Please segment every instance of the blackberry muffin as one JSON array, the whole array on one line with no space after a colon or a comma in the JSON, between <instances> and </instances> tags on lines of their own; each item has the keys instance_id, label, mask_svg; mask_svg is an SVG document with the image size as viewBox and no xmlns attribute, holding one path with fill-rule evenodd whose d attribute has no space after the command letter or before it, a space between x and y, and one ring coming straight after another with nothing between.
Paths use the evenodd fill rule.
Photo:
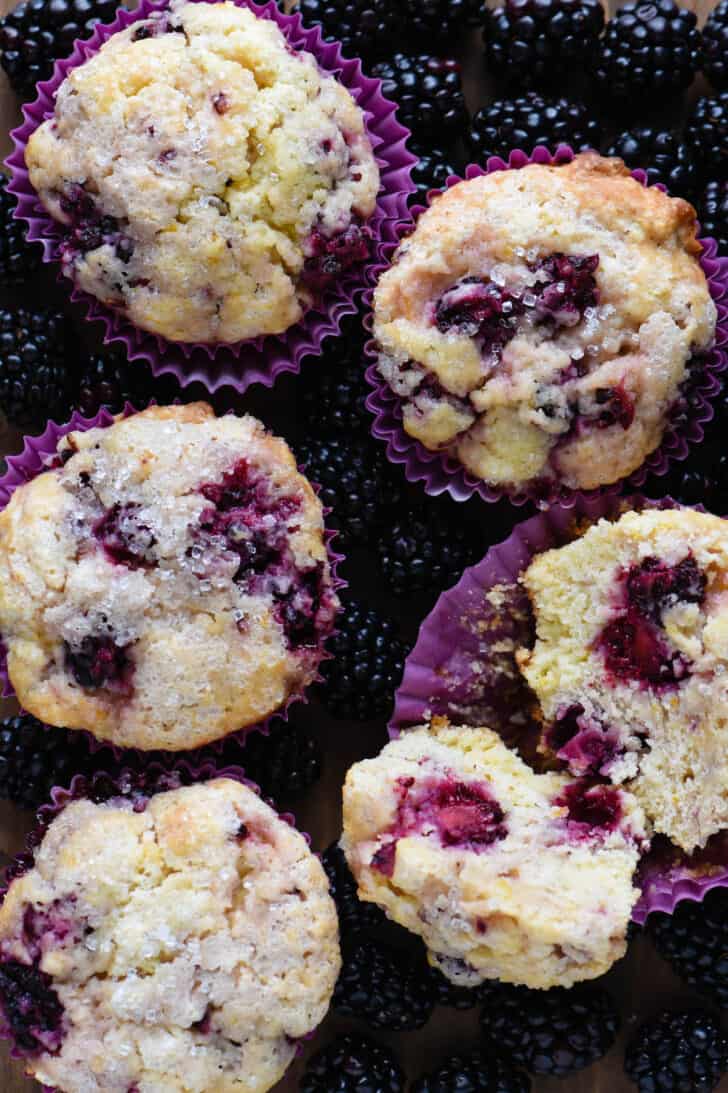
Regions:
<instances>
[{"instance_id":1,"label":"blackberry muffin","mask_svg":"<svg viewBox=\"0 0 728 1093\"><path fill-rule=\"evenodd\" d=\"M263 1093L277 1082L296 1053L296 1041L314 1029L326 1013L340 966L337 919L323 868L301 835L245 786L226 777L158 794L144 800L72 801L51 824L35 854L34 868L12 882L0 912L0 1005L30 1075L64 1093L124 1093L148 1089L194 1093L246 1091Z\"/></svg>"},{"instance_id":2,"label":"blackberry muffin","mask_svg":"<svg viewBox=\"0 0 728 1093\"><path fill-rule=\"evenodd\" d=\"M424 939L431 963L453 982L469 988L491 978L543 989L600 976L626 951L626 933L632 908L639 895L632 879L641 851L647 847L647 826L640 806L627 791L555 773L536 774L489 729L455 727L437 719L431 727L408 732L385 747L378 757L355 764L348 773L344 789L344 829L342 845L362 898L379 904L390 917Z\"/></svg>"},{"instance_id":3,"label":"blackberry muffin","mask_svg":"<svg viewBox=\"0 0 728 1093\"><path fill-rule=\"evenodd\" d=\"M628 786L657 830L687 852L704 845L711 834L728 826L728 620L728 524L716 516L687 509L627 511L615 522L601 520L572 543L536 556L522 576L536 615L535 647L516 654L523 674L540 701L545 724L543 747L580 776L600 776Z\"/></svg>"},{"instance_id":4,"label":"blackberry muffin","mask_svg":"<svg viewBox=\"0 0 728 1093\"><path fill-rule=\"evenodd\" d=\"M636 469L659 444L694 355L713 342L717 313L701 268L694 210L685 202L635 182L622 162L590 153L558 166L531 165L463 181L435 198L380 279L374 298L374 333L379 346L378 372L401 401L404 430L428 449L449 454L476 478L500 487L517 488L560 485L569 488L591 488L615 482Z\"/></svg>"},{"instance_id":5,"label":"blackberry muffin","mask_svg":"<svg viewBox=\"0 0 728 1093\"><path fill-rule=\"evenodd\" d=\"M152 407L104 428L70 433L60 441L54 467L16 490L0 518L0 628L7 651L8 673L22 707L51 725L90 729L97 737L123 747L190 749L262 720L316 677L323 640L331 630L338 605L327 555L321 504L284 441L270 435L252 416L216 418L209 405Z\"/></svg>"},{"instance_id":6,"label":"blackberry muffin","mask_svg":"<svg viewBox=\"0 0 728 1093\"><path fill-rule=\"evenodd\" d=\"M179 4L112 36L95 56L70 72L58 90L54 114L30 137L25 157L31 181L48 213L67 229L60 251L63 271L77 286L123 314L139 327L175 342L227 343L285 331L351 266L368 255L369 235L364 223L374 210L380 177L361 112L346 88L320 69L311 53L293 50L274 21L256 17L249 9L227 2Z\"/></svg>"}]
</instances>

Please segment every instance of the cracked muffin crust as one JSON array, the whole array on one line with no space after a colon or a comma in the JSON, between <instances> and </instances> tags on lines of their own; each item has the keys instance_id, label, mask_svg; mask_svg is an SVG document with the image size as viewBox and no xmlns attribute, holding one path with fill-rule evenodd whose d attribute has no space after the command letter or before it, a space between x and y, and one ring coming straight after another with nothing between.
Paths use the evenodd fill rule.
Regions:
<instances>
[{"instance_id":1,"label":"cracked muffin crust","mask_svg":"<svg viewBox=\"0 0 728 1093\"><path fill-rule=\"evenodd\" d=\"M331 630L338 604L327 554L321 504L284 441L270 435L254 417L215 416L210 406L200 403L185 406L153 407L104 427L69 434L60 441L56 466L16 490L0 518L0 628L7 651L9 676L22 706L48 724L85 729L120 746L177 750L193 748L265 718L316 677L323 641Z\"/></svg>"},{"instance_id":2,"label":"cracked muffin crust","mask_svg":"<svg viewBox=\"0 0 728 1093\"><path fill-rule=\"evenodd\" d=\"M378 372L401 401L404 430L430 450L447 452L476 478L498 486L517 487L561 484L568 488L590 488L617 481L635 470L659 444L693 357L713 342L717 312L698 261L695 212L689 204L634 181L621 161L592 154L577 155L570 164L504 170L456 184L435 199L397 251L391 266L381 277L374 296L374 333L379 349Z\"/></svg>"},{"instance_id":3,"label":"cracked muffin crust","mask_svg":"<svg viewBox=\"0 0 728 1093\"><path fill-rule=\"evenodd\" d=\"M362 113L346 88L319 68L313 55L292 49L276 24L232 3L179 3L112 36L95 56L71 71L58 90L54 114L30 137L25 157L31 181L47 211L67 229L61 251L63 272L82 289L123 313L139 327L175 341L211 343L232 342L287 330L345 271L369 255L369 234L364 223L374 210L380 178Z\"/></svg>"},{"instance_id":4,"label":"cracked muffin crust","mask_svg":"<svg viewBox=\"0 0 728 1093\"><path fill-rule=\"evenodd\" d=\"M424 939L431 962L455 983L470 986L494 978L535 988L568 985L603 974L626 950L626 929L639 892L632 880L640 853L646 848L647 830L641 807L627 791L555 773L536 774L488 728L456 727L436 719L432 726L407 732L384 748L378 757L355 764L348 773L344 789L344 832L341 844L359 887L359 897L379 904L390 917Z\"/></svg>"},{"instance_id":5,"label":"cracked muffin crust","mask_svg":"<svg viewBox=\"0 0 728 1093\"><path fill-rule=\"evenodd\" d=\"M140 1093L151 1089L182 1093L265 1093L281 1076L296 1053L296 1041L314 1029L325 1016L340 966L337 918L324 870L302 836L247 787L226 777L158 794L142 803L115 798L103 803L72 801L50 826L35 853L34 868L12 882L0 912L0 1003L32 1076L67 1093Z\"/></svg>"},{"instance_id":6,"label":"cracked muffin crust","mask_svg":"<svg viewBox=\"0 0 728 1093\"><path fill-rule=\"evenodd\" d=\"M565 762L573 773L624 783L636 796L656 829L686 851L704 846L710 835L728 825L728 523L716 516L687 509L647 510L626 513L615 522L600 520L574 542L536 556L522 577L535 613L536 637L535 647L516 654L521 670L540 702L545 723L542 748Z\"/></svg>"}]
</instances>

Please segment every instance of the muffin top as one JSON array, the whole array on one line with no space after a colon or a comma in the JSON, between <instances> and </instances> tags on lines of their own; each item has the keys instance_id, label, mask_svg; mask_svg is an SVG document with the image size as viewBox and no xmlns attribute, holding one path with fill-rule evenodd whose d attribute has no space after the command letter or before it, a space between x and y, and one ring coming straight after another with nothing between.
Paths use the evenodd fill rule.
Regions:
<instances>
[{"instance_id":1,"label":"muffin top","mask_svg":"<svg viewBox=\"0 0 728 1093\"><path fill-rule=\"evenodd\" d=\"M35 867L12 882L0 912L0 1004L32 1076L67 1093L121 1093L149 1089L186 1093L262 1093L276 1083L295 1054L297 1041L317 1026L326 1012L340 966L337 917L323 868L302 837L245 785L222 777L214 781L160 793L143 803L114 798L105 803L75 800L53 821L35 853Z\"/></svg>"},{"instance_id":2,"label":"muffin top","mask_svg":"<svg viewBox=\"0 0 728 1093\"><path fill-rule=\"evenodd\" d=\"M687 509L628 512L615 522L601 520L574 542L536 556L522 577L534 608L537 636L534 648L517 654L523 673L539 699L546 724L543 743L578 775L606 777L629 785L657 830L686 851L703 846L711 834L728 826L728 615L728 522L717 517Z\"/></svg>"},{"instance_id":3,"label":"muffin top","mask_svg":"<svg viewBox=\"0 0 728 1093\"><path fill-rule=\"evenodd\" d=\"M31 181L49 213L68 228L61 252L64 271L78 286L125 315L139 327L175 341L220 343L285 331L348 267L368 254L368 237L361 224L373 211L380 177L361 113L349 92L333 77L321 71L311 53L292 50L276 24L232 3L182 3L113 35L95 56L71 71L58 90L54 114L30 138L25 155Z\"/></svg>"},{"instance_id":4,"label":"muffin top","mask_svg":"<svg viewBox=\"0 0 728 1093\"><path fill-rule=\"evenodd\" d=\"M659 444L694 354L711 345L717 313L699 263L695 213L688 203L637 183L621 161L586 153L561 166L530 165L518 170L505 170L462 182L437 196L397 251L374 294L374 333L380 348L379 372L402 401L404 429L429 449L447 451L477 478L496 485L514 487L557 482L569 488L591 488L616 481L635 470Z\"/></svg>"},{"instance_id":5,"label":"muffin top","mask_svg":"<svg viewBox=\"0 0 728 1093\"><path fill-rule=\"evenodd\" d=\"M57 466L17 489L0 518L0 628L7 651L9 676L22 706L51 725L85 728L116 745L177 750L192 748L263 719L314 678L338 606L326 550L321 504L284 441L269 435L254 417L216 417L208 405L200 403L185 406L153 407L103 428L70 433L59 443Z\"/></svg>"},{"instance_id":6,"label":"muffin top","mask_svg":"<svg viewBox=\"0 0 728 1093\"><path fill-rule=\"evenodd\" d=\"M344 790L344 835L341 843L363 899L379 903L391 918L424 938L431 962L453 981L468 986L493 978L537 988L565 985L602 975L626 950L626 929L639 892L631 883L640 852L646 848L646 827L641 808L630 794L614 786L596 785L556 773L536 774L489 729L456 727L435 720L432 727L410 731L386 746L378 757L358 763L348 773Z\"/></svg>"}]
</instances>

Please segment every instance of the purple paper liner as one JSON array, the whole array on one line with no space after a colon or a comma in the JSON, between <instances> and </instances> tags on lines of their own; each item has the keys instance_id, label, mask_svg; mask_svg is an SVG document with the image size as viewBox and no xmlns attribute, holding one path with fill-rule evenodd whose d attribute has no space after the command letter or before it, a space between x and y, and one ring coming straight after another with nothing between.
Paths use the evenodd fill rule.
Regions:
<instances>
[{"instance_id":1,"label":"purple paper liner","mask_svg":"<svg viewBox=\"0 0 728 1093\"><path fill-rule=\"evenodd\" d=\"M575 540L592 523L602 518L613 519L628 509L677 506L670 497L651 502L638 494L626 499L608 495L589 497L575 496L569 506L555 506L517 525L508 539L492 547L480 562L465 570L459 582L442 594L420 628L416 643L406 660L389 727L390 738L440 715L454 723L493 728L527 759L535 759L540 728L536 716L538 702L516 666L515 653L519 647L533 645L534 627L528 596L519 579L535 555ZM701 900L710 888L728 886L728 831L712 836L705 848L689 856L658 836L639 866L636 879L642 894L633 908L632 919L641 925L652 911L671 913L681 899Z\"/></svg>"},{"instance_id":2,"label":"purple paper liner","mask_svg":"<svg viewBox=\"0 0 728 1093\"><path fill-rule=\"evenodd\" d=\"M113 773L100 771L89 778L83 775L74 775L68 787L55 786L51 789L49 801L38 810L36 824L27 836L25 850L16 855L4 870L0 879L0 906L12 881L29 871L34 866L35 852L51 823L73 801L87 798L100 783L118 787L120 796L129 796L130 788L143 782L149 789L149 796L191 784L199 784L218 778L230 778L248 787L277 813L280 819L298 831L310 847L312 842L310 835L298 827L295 816L289 812L280 812L275 803L262 795L260 788L245 775L244 768L234 765L219 766L208 760L198 766L181 758L167 764L156 762L149 765L144 772L130 768L123 768ZM17 1047L15 1037L0 1008L0 1039L11 1043L10 1057L25 1061L28 1055ZM58 1088L41 1084L42 1093L62 1093ZM318 1030L314 1028L301 1039L310 1040ZM300 1054L302 1047L300 1043L296 1045L296 1056Z\"/></svg>"},{"instance_id":3,"label":"purple paper liner","mask_svg":"<svg viewBox=\"0 0 728 1093\"><path fill-rule=\"evenodd\" d=\"M232 344L174 343L134 326L123 314L102 305L96 298L72 286L61 273L58 279L70 288L72 300L84 304L88 319L103 324L104 343L121 342L130 360L146 359L155 377L170 372L183 387L199 381L211 392L228 385L240 393L256 382L270 387L282 372L298 372L306 355L320 355L323 340L340 332L343 317L356 313L363 292L371 284L385 252L396 241L399 221L410 218L406 201L415 188L410 177L415 158L405 147L409 131L396 120L395 105L383 96L381 81L364 75L360 60L343 57L340 43L323 40L319 26L305 28L299 15L285 15L272 0L259 5L250 0L233 0L237 5L249 8L256 16L276 22L293 49L312 52L322 70L333 75L347 88L363 112L366 127L380 170L381 181L376 207L366 224L373 234L374 252L369 262L343 276L336 289L326 293L321 304L310 308L299 322L281 334L264 336ZM14 216L27 224L27 240L41 242L44 263L57 261L62 227L47 214L30 182L25 162L25 148L32 133L53 114L56 91L70 70L84 63L114 33L169 6L168 0L142 0L133 11L120 8L111 24L97 24L90 38L76 41L69 57L56 62L52 78L37 85L38 98L23 107L24 123L11 132L14 150L5 162L11 174L7 189L18 198Z\"/></svg>"},{"instance_id":4,"label":"purple paper liner","mask_svg":"<svg viewBox=\"0 0 728 1093\"><path fill-rule=\"evenodd\" d=\"M6 457L7 468L4 475L0 476L0 513L4 510L16 489L48 469L60 440L71 431L84 432L97 427L109 427L119 416L128 417L141 410L127 402L121 415L114 415L103 407L94 417L86 418L76 411L66 423L60 425L49 420L43 433L38 436L24 436L22 452ZM242 744L249 733L258 732L268 735L272 723L279 718L287 722L291 707L298 703L308 704L308 691L322 678L318 669L316 675L308 685L291 693L283 705L258 722L243 727L204 745L196 745L190 752L199 751L201 747L219 752L230 739L236 739ZM344 555L334 549L333 542L337 534L335 530L325 528L324 537L331 574L332 587L336 592L348 583L338 575L338 566L344 562ZM116 758L124 754L145 755L141 750L132 748L122 749L110 741L96 738L91 730L72 730L85 739L92 753L104 747L110 749ZM0 636L0 698L15 698L15 692L8 675L6 649ZM335 626L325 637L318 666L332 656L326 645L336 632ZM323 508L324 518L331 510ZM171 756L185 752L169 752ZM312 484L317 493L318 486ZM47 731L54 731L50 725Z\"/></svg>"},{"instance_id":5,"label":"purple paper liner","mask_svg":"<svg viewBox=\"0 0 728 1093\"><path fill-rule=\"evenodd\" d=\"M588 499L641 486L649 474L663 476L672 463L687 458L690 446L704 438L704 425L714 417L710 401L721 388L720 374L728 367L728 259L717 257L717 242L711 238L700 239L703 251L699 260L718 311L715 342L711 350L701 356L703 376L691 383L689 417L681 423L668 424L661 444L635 472L620 481L591 491L569 489L556 483L545 490L543 486L510 488L493 486L469 474L458 461L446 453L431 451L404 431L401 402L380 376L376 367L378 355L374 339L367 342L365 352L368 363L366 378L372 390L365 402L373 416L372 435L386 443L386 453L391 463L403 465L405 476L410 483L422 483L425 493L435 496L447 491L455 501L464 501L476 495L488 503L507 498L517 507L531 501L542 507L555 503L571 508L579 497ZM450 188L459 182L503 170L518 170L530 164L553 165L571 162L575 154L571 146L559 144L553 156L546 147L537 147L531 155L519 149L511 151L506 161L497 156L488 158L485 168L471 163L462 176L449 176L446 186ZM389 258L403 238L413 230L413 223L399 224L397 243L384 248ZM364 296L369 310L363 323L371 334L373 288ZM647 185L646 173L639 168L630 174L643 185ZM415 220L426 209L418 205L411 211ZM433 190L428 193L428 201L443 191ZM387 266L377 268L377 279Z\"/></svg>"}]
</instances>

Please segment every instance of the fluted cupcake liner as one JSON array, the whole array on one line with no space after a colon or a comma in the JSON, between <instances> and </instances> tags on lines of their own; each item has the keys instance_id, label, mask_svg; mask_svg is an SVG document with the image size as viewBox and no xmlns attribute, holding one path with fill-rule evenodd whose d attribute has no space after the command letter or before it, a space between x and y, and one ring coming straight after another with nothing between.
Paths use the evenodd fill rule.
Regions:
<instances>
[{"instance_id":1,"label":"fluted cupcake liner","mask_svg":"<svg viewBox=\"0 0 728 1093\"><path fill-rule=\"evenodd\" d=\"M127 403L121 415L114 415L104 408L90 419L75 411L67 423L59 424L49 420L42 435L23 437L23 448L21 452L7 457L6 473L0 477L0 513L4 510L16 489L50 468L61 439L72 431L84 432L94 428L111 426L118 416L127 417L142 410ZM205 745L206 750L220 751L226 742L236 738L242 744L249 733L260 732L267 735L273 722L279 719L287 720L291 707L298 703L307 703L310 688L322 679L318 672L311 684L290 694L283 705L269 714L265 719L242 728ZM324 537L334 591L346 586L346 582L338 575L338 567L344 560L344 555L335 550L333 544L338 532L325 528ZM146 753L136 749L122 749L106 740L98 740L90 730L72 730L84 737L92 753L101 748L110 749L116 758L124 754L142 756ZM16 697L8 674L6 650L0 634L0 693L3 698ZM331 654L324 644L321 653L321 662L330 658ZM335 626L323 641L328 642L335 632ZM324 508L324 517L330 510ZM199 746L192 751L200 751Z\"/></svg>"},{"instance_id":2,"label":"fluted cupcake liner","mask_svg":"<svg viewBox=\"0 0 728 1093\"><path fill-rule=\"evenodd\" d=\"M372 390L365 403L374 416L371 433L386 444L387 456L392 463L403 465L406 478L410 483L421 483L426 493L435 496L447 491L456 501L464 501L476 495L488 503L507 498L516 506L532 501L542 507L552 503L573 507L579 499L595 498L606 493L641 486L649 475L664 475L671 464L686 458L692 445L704 438L704 425L713 418L711 400L721 388L720 374L728 367L728 259L718 257L716 240L707 238L699 240L704 248L699 261L718 311L715 344L697 362L701 375L691 375L689 407L681 406L667 427L660 445L634 473L619 482L590 491L571 490L555 482L552 486L497 487L474 477L452 456L444 452L431 451L404 431L401 402L377 371L378 350L375 340L368 341L365 352L368 363L366 377ZM569 145L559 145L553 155L544 147L537 147L531 155L518 149L511 152L507 160L490 156L485 167L470 164L462 176L449 176L447 189L462 181L503 170L518 170L530 164L559 164L571 162L575 154ZM413 224L400 224L396 243L385 248L390 258L400 241L412 232ZM631 175L643 185L648 185L645 171L634 170ZM372 333L372 312L365 318L365 327ZM418 206L412 210L415 220L425 209ZM371 306L373 289L364 297ZM428 193L428 201L442 191ZM378 277L387 266L376 269Z\"/></svg>"},{"instance_id":3,"label":"fluted cupcake liner","mask_svg":"<svg viewBox=\"0 0 728 1093\"><path fill-rule=\"evenodd\" d=\"M332 74L347 88L363 112L367 131L380 169L381 181L375 210L366 223L373 236L373 253L369 262L343 276L336 289L325 293L322 303L309 309L300 321L282 333L229 344L174 343L134 326L122 313L106 307L95 298L73 286L70 298L86 306L87 319L102 323L105 342L121 342L130 360L146 359L155 376L170 372L184 386L199 381L211 392L228 385L241 393L254 383L271 386L282 372L298 372L306 355L320 355L323 340L340 332L343 317L356 313L362 293L370 284L388 246L395 240L399 221L408 217L407 198L415 189L410 177L415 158L405 147L409 131L395 119L395 105L383 97L381 81L364 75L360 60L344 58L339 43L324 40L319 27L305 28L299 15L285 15L272 0L259 5L250 0L233 0L240 6L248 7L256 16L275 21L293 49L311 52L324 72ZM98 24L88 40L77 40L69 57L56 62L52 78L37 85L38 98L23 107L24 123L10 134L15 148L5 163L11 174L7 189L18 198L14 217L27 222L27 240L42 242L44 263L56 262L63 228L47 214L29 180L24 154L30 136L53 112L56 91L69 72L95 54L111 35L168 7L168 0L142 0L132 12L121 7L111 24ZM60 274L58 279L70 287L72 283Z\"/></svg>"},{"instance_id":4,"label":"fluted cupcake liner","mask_svg":"<svg viewBox=\"0 0 728 1093\"><path fill-rule=\"evenodd\" d=\"M612 519L631 508L676 506L670 497L653 502L637 494L625 499L611 495L596 497L576 496L569 506L556 506L517 525L508 539L490 549L480 562L465 570L459 582L442 594L420 628L417 641L406 661L389 728L391 738L441 715L453 723L488 727L498 732L509 745L517 748L526 760L534 758L541 729L536 717L539 703L518 669L515 658L517 648L533 646L534 622L528 596L519 579L536 555L574 540L591 524L602 518ZM660 836L640 864L636 878L642 893L633 910L633 920L641 924L653 910L671 913L682 898L701 900L711 887L728 887L728 830L713 837L704 849L688 856Z\"/></svg>"}]
</instances>

